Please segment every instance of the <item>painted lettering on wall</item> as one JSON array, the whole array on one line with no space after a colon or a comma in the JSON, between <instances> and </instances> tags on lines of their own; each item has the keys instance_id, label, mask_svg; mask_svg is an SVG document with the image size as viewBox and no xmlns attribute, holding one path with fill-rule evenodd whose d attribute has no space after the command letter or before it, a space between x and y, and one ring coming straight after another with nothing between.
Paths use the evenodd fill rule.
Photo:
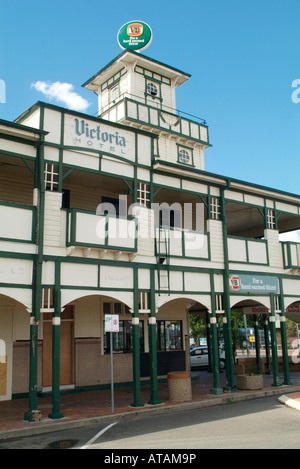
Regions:
<instances>
[{"instance_id":1,"label":"painted lettering on wall","mask_svg":"<svg viewBox=\"0 0 300 469\"><path fill-rule=\"evenodd\" d=\"M133 161L135 158L134 134L124 129L96 121L65 114L64 131L64 144L69 146L90 149L119 156Z\"/></svg>"},{"instance_id":2,"label":"painted lettering on wall","mask_svg":"<svg viewBox=\"0 0 300 469\"><path fill-rule=\"evenodd\" d=\"M80 136L85 135L89 139L94 140L92 139L97 139L100 143L102 145L107 142L113 145L119 145L122 147L126 147L126 139L122 136L120 136L118 131L114 132L115 133L110 133L106 131L105 132L101 131L101 127L102 126L98 125L92 129L89 123L84 121L84 119L79 120L78 118L74 118L76 135Z\"/></svg>"}]
</instances>

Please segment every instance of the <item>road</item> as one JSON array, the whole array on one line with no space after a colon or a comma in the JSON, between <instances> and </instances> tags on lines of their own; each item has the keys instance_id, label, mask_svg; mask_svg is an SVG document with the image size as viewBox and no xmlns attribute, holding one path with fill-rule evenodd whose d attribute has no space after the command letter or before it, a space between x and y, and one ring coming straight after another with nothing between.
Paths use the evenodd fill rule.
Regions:
<instances>
[{"instance_id":1,"label":"road","mask_svg":"<svg viewBox=\"0 0 300 469\"><path fill-rule=\"evenodd\" d=\"M276 397L264 398L219 406L163 415L141 417L126 421L115 421L113 425L96 425L30 437L21 438L10 441L0 441L0 449L68 449L102 449L102 457L110 457L116 449L120 454L125 450L144 449L152 451L159 449L190 451L198 449L300 449L300 412L280 404Z\"/></svg>"}]
</instances>

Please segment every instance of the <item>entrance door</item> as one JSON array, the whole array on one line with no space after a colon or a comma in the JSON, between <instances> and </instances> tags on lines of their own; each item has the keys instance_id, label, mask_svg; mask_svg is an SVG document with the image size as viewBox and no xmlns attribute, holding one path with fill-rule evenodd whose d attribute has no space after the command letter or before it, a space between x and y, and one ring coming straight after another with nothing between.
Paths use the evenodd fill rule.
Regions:
<instances>
[{"instance_id":1,"label":"entrance door","mask_svg":"<svg viewBox=\"0 0 300 469\"><path fill-rule=\"evenodd\" d=\"M6 307L0 307L0 400L7 400L11 399L12 385L12 318L13 312L12 308Z\"/></svg>"},{"instance_id":2,"label":"entrance door","mask_svg":"<svg viewBox=\"0 0 300 469\"><path fill-rule=\"evenodd\" d=\"M67 307L62 314L60 330L60 385L68 385L73 384L73 312L71 307ZM52 386L52 316L50 313L47 317L44 313L43 330L43 378L42 383L44 387ZM51 320L47 318L51 316Z\"/></svg>"}]
</instances>

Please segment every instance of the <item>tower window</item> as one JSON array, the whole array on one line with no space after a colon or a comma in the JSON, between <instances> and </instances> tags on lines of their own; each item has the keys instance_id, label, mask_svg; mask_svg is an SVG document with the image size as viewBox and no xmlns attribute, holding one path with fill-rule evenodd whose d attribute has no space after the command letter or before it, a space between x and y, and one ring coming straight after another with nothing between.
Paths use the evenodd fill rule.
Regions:
<instances>
[{"instance_id":1,"label":"tower window","mask_svg":"<svg viewBox=\"0 0 300 469\"><path fill-rule=\"evenodd\" d=\"M113 101L119 98L120 94L119 87L119 85L118 85L114 87L110 90L111 101Z\"/></svg>"},{"instance_id":2,"label":"tower window","mask_svg":"<svg viewBox=\"0 0 300 469\"><path fill-rule=\"evenodd\" d=\"M147 87L147 94L151 95L153 97L157 97L158 95L158 87L152 82L148 82Z\"/></svg>"},{"instance_id":3,"label":"tower window","mask_svg":"<svg viewBox=\"0 0 300 469\"><path fill-rule=\"evenodd\" d=\"M190 162L190 155L188 151L184 149L180 149L179 152L179 161L182 163L189 164Z\"/></svg>"},{"instance_id":4,"label":"tower window","mask_svg":"<svg viewBox=\"0 0 300 469\"><path fill-rule=\"evenodd\" d=\"M180 146L178 146L178 162L184 164L189 165L193 165L193 152L192 148Z\"/></svg>"}]
</instances>

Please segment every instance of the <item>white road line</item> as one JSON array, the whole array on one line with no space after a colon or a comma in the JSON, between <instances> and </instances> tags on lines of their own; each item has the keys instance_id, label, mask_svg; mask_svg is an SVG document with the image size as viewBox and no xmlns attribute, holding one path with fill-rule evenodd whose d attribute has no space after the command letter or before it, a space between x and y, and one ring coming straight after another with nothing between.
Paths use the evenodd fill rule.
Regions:
<instances>
[{"instance_id":1,"label":"white road line","mask_svg":"<svg viewBox=\"0 0 300 469\"><path fill-rule=\"evenodd\" d=\"M116 424L118 422L115 422L107 426L96 434L96 435L83 446L82 445L81 449L86 449L96 440L108 430Z\"/></svg>"}]
</instances>

